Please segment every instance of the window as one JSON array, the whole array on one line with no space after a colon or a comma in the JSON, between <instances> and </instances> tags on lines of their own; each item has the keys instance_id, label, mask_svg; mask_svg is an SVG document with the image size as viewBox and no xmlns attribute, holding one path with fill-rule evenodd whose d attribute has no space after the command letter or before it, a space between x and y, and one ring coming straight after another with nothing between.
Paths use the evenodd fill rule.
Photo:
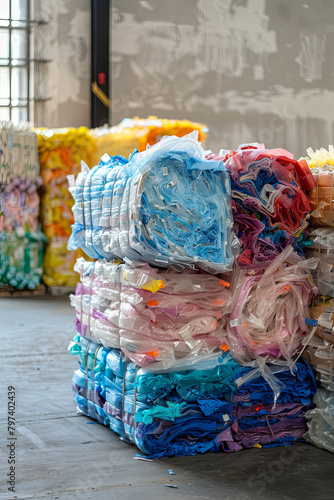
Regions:
<instances>
[{"instance_id":1,"label":"window","mask_svg":"<svg viewBox=\"0 0 334 500\"><path fill-rule=\"evenodd\" d=\"M29 43L30 24L29 9L30 0L0 0L0 121L11 121L15 124L29 121L29 73L30 65L29 56L30 52Z\"/></svg>"}]
</instances>

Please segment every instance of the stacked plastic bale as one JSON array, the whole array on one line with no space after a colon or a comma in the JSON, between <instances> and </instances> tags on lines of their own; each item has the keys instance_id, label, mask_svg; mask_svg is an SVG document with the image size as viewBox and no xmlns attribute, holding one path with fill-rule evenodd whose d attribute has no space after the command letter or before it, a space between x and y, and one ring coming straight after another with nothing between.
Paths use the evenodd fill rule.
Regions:
<instances>
[{"instance_id":1,"label":"stacked plastic bale","mask_svg":"<svg viewBox=\"0 0 334 500\"><path fill-rule=\"evenodd\" d=\"M159 119L154 116L150 116L146 119L142 119L135 117L132 119L127 118L117 125L110 128L106 127L101 127L90 131L96 145L96 151L92 157L88 167L93 167L99 162L102 155L107 152L110 156L121 155L127 158L136 148L140 151L144 151L148 145L156 144L164 135L182 137L194 131L198 132L200 142L204 142L207 136L208 130L206 126L201 124L185 120Z\"/></svg>"},{"instance_id":2,"label":"stacked plastic bale","mask_svg":"<svg viewBox=\"0 0 334 500\"><path fill-rule=\"evenodd\" d=\"M68 287L73 288L77 281L77 276L73 269L76 259L84 254L80 249L75 252L67 252L67 244L73 222L73 216L72 212L73 200L68 191L68 176L76 176L80 169L80 163L82 159L89 167L95 166L103 153L129 155L136 149L141 151L145 149L147 144L155 144L163 134L182 136L194 130L198 131L203 141L206 137L207 131L206 126L185 120L159 120L154 117L150 117L146 120L134 119L127 119L115 127L89 130L84 127L57 129L38 129L38 144L41 173L44 183L41 201L42 227L48 239L44 260L44 282L50 287Z\"/></svg>"},{"instance_id":3,"label":"stacked plastic bale","mask_svg":"<svg viewBox=\"0 0 334 500\"><path fill-rule=\"evenodd\" d=\"M91 170L85 164L75 182L71 180L70 190L75 200L73 209L75 221L69 243L69 249L82 248L91 258L119 258L151 263L156 266L167 267L171 266L180 270L195 263L197 267L216 273L232 268L233 254L239 247L233 235L230 205L230 185L228 176L221 161L207 160L195 133L180 139L176 137L166 137L157 144L140 153L136 152L129 158L103 156L100 163Z\"/></svg>"},{"instance_id":4,"label":"stacked plastic bale","mask_svg":"<svg viewBox=\"0 0 334 500\"><path fill-rule=\"evenodd\" d=\"M243 387L241 398L236 395L234 409L235 421L231 428L232 436L239 446L247 446L259 439L258 444L278 443L301 437L306 427L305 413L310 408L312 396L316 389L308 368L301 369L296 360L304 345L313 334L308 304L318 291L309 276L317 266L318 259L304 260L304 251L308 244L308 220L311 207L308 192L316 185L307 163L295 161L290 153L282 149L266 150L263 144L246 144L233 151L221 150L218 156L210 154L209 158L222 159L231 176L232 200L234 219L234 232L240 238L241 248L231 279L232 305L227 330L226 341L235 359L244 365L257 360L263 379L269 382L272 391L259 390L255 381ZM294 385L299 383L301 373L308 397L293 390ZM290 393L288 397L281 388L280 377L284 379ZM279 375L281 362L285 364L284 374ZM294 404L284 409L280 405L287 402ZM273 437L267 438L265 432L269 429ZM268 393L271 402L266 406ZM276 424L280 435L274 431ZM269 373L275 373L274 380Z\"/></svg>"},{"instance_id":5,"label":"stacked plastic bale","mask_svg":"<svg viewBox=\"0 0 334 500\"><path fill-rule=\"evenodd\" d=\"M43 281L50 287L75 287L77 280L76 274L72 269L77 258L84 255L81 250L74 252L68 252L67 245L71 232L71 226L73 222L72 206L74 201L68 191L67 175L76 175L80 170L81 158L88 162L95 148L94 143L86 128L82 127L78 129L38 129L38 147L41 175L44 183L41 198L41 212L42 228L48 239L43 263L44 271Z\"/></svg>"},{"instance_id":6,"label":"stacked plastic bale","mask_svg":"<svg viewBox=\"0 0 334 500\"><path fill-rule=\"evenodd\" d=\"M308 431L305 436L307 440L319 447L334 452L334 387L332 369L334 355L333 351L334 339L334 281L333 277L334 263L334 212L333 207L334 159L334 151L333 146L329 146L328 151L324 148L314 151L310 147L307 151L308 156L302 160L310 166L317 186L310 192L311 204L311 223L312 227L310 232L311 244L306 252L309 257L319 257L319 264L312 274L314 281L319 291L318 296L313 299L311 306L311 315L314 321L314 336L307 347L305 355L313 367L320 386L314 400L316 408L308 413Z\"/></svg>"},{"instance_id":7,"label":"stacked plastic bale","mask_svg":"<svg viewBox=\"0 0 334 500\"><path fill-rule=\"evenodd\" d=\"M217 436L232 420L232 406L225 396L231 392L225 386L232 383L228 366L225 383L220 348L231 298L226 281L203 270L218 272L231 269L238 244L234 237L231 224L229 179L222 162L205 160L205 152L196 138L187 136L183 138L169 137L141 153L135 152L128 161L121 157L103 156L101 162L91 170L85 167L70 188L75 200L73 233L69 243L70 248L82 247L91 257L101 259L93 264L80 259L75 267L82 279L71 299L76 311L76 325L79 333L71 350L79 353L84 342L91 349L96 349L106 361L101 368L101 380L92 377L96 367L89 371L84 360L72 381L80 411L96 416L124 438L136 443L142 451L155 456L189 454L218 449ZM94 395L83 393L85 381L89 379L100 395L99 408L94 407ZM186 377L183 392L176 391L177 379ZM154 380L158 380L158 389L154 385Z\"/></svg>"},{"instance_id":8,"label":"stacked plastic bale","mask_svg":"<svg viewBox=\"0 0 334 500\"><path fill-rule=\"evenodd\" d=\"M108 426L123 439L136 444L140 451L154 458L162 456L189 455L211 451L217 451L221 445L219 435L233 422L232 407L225 395L230 393L233 380L233 371L239 367L230 355L227 359L219 353L201 357L189 358L168 370L150 371L133 363L118 349L109 349L88 340L78 334L70 348L70 353L79 355L79 368L73 375L72 386L79 412L89 416Z\"/></svg>"},{"instance_id":9,"label":"stacked plastic bale","mask_svg":"<svg viewBox=\"0 0 334 500\"><path fill-rule=\"evenodd\" d=\"M306 415L314 407L313 397L317 390L317 386L312 370L309 365L302 360L296 361L292 370L287 362L281 360L272 364L266 364L263 377L259 368L246 367L238 371L233 398L233 416L234 420L231 426L224 431L221 436L224 451L238 451L243 448L260 447L268 447L288 445L298 441L302 441L307 427Z\"/></svg>"},{"instance_id":10,"label":"stacked plastic bale","mask_svg":"<svg viewBox=\"0 0 334 500\"><path fill-rule=\"evenodd\" d=\"M124 440L136 444L140 451L154 459L162 456L189 455L211 451L238 451L242 448L285 445L301 440L306 428L305 412L312 406L312 398L316 388L311 368L303 362L297 362L293 377L287 364L268 367L271 378L281 384L276 392L277 400L273 411L274 397L270 386L263 378L256 367L241 368L228 351L204 356L184 359L169 369L140 367L125 357L119 349L108 348L77 335L70 347L70 353L79 356L79 367L72 377L72 387L79 412L89 416L109 427Z\"/></svg>"},{"instance_id":11,"label":"stacked plastic bale","mask_svg":"<svg viewBox=\"0 0 334 500\"><path fill-rule=\"evenodd\" d=\"M102 260L92 263L79 259L75 268L82 278L76 289L76 295L71 295L71 302L76 311L76 330L83 336L108 347L120 348L130 360L140 366L150 365L155 368L169 368L182 359L205 355L218 351L225 335L226 327L226 319L230 310L231 296L225 281L210 274L186 268L182 273L177 273L171 269L157 269L145 264L134 262L130 264L123 264Z\"/></svg>"},{"instance_id":12,"label":"stacked plastic bale","mask_svg":"<svg viewBox=\"0 0 334 500\"><path fill-rule=\"evenodd\" d=\"M42 232L38 221L40 200L38 190L42 182L39 176L39 169L36 134L27 130L17 130L13 127L4 125L0 130L0 286L11 286L20 290L27 288L31 290L35 289L40 283L43 272L42 265L44 244L46 240Z\"/></svg>"},{"instance_id":13,"label":"stacked plastic bale","mask_svg":"<svg viewBox=\"0 0 334 500\"><path fill-rule=\"evenodd\" d=\"M306 415L308 419L308 429L304 436L305 439L318 447L334 453L334 380L333 371L334 359L333 342L323 339L318 335L329 337L329 334L325 332L326 328L318 325L315 336L311 340L306 349L304 356L312 367L315 373L317 381L320 386L313 400L315 408L309 411ZM333 320L331 320L332 324L331 331L334 326Z\"/></svg>"},{"instance_id":14,"label":"stacked plastic bale","mask_svg":"<svg viewBox=\"0 0 334 500\"><path fill-rule=\"evenodd\" d=\"M318 291L309 281L310 270L318 264L314 259L302 260L289 246L264 269L258 270L235 268L231 285L232 301L227 328L226 342L235 360L245 367L238 375L233 400L233 411L234 421L230 429L225 432L225 451L235 451L253 446L272 446L290 444L297 440L301 440L307 428L306 412L312 408L312 398L316 391L316 384L310 367L296 356L305 341L311 335L308 303ZM257 373L252 372L251 365L258 365Z\"/></svg>"},{"instance_id":15,"label":"stacked plastic bale","mask_svg":"<svg viewBox=\"0 0 334 500\"><path fill-rule=\"evenodd\" d=\"M152 458L164 455L180 455L208 451L217 451L221 447L226 451L237 451L242 448L284 445L301 440L307 428L305 414L312 406L312 398L316 389L314 378L308 365L298 361L291 374L289 364L283 361L265 366L265 380L255 361L244 369L234 361L226 345L221 345L222 354L217 353L199 356L187 356L177 360L163 356L159 360L159 351L146 352L139 357L136 351L128 358L118 349L110 349L89 340L96 334L108 344L112 342L110 336L105 334L106 326L95 322L97 301L88 321L77 322L77 329L86 335L77 335L70 347L70 353L79 355L80 366L73 376L72 385L79 411L107 425L124 439L134 442L142 452L149 454ZM87 294L83 300L88 311ZM77 318L82 316L78 307ZM89 287L85 284L82 288L88 291ZM90 293L92 300L97 297Z\"/></svg>"},{"instance_id":16,"label":"stacked plastic bale","mask_svg":"<svg viewBox=\"0 0 334 500\"><path fill-rule=\"evenodd\" d=\"M328 151L322 148L314 152L310 147L307 151L309 156L302 160L309 165L313 174L316 185L310 193L312 210L311 215L311 229L310 234L311 244L307 250L308 257L319 257L319 264L313 273L313 279L319 291L319 296L313 301L312 308L312 317L318 321L319 328L317 330L317 334L323 330L326 335L331 335L332 331L330 323L330 306L325 302L330 298L334 297L334 279L332 278L334 267L334 228L333 193L334 171L334 151L333 146L330 146Z\"/></svg>"},{"instance_id":17,"label":"stacked plastic bale","mask_svg":"<svg viewBox=\"0 0 334 500\"><path fill-rule=\"evenodd\" d=\"M311 199L311 225L314 227L330 227L334 228L334 208L333 204L334 200L333 194L334 176L334 146L329 146L328 151L324 148L314 151L311 147L307 151L308 156L299 161L308 165L312 172L315 182L314 188L310 191L309 195Z\"/></svg>"},{"instance_id":18,"label":"stacked plastic bale","mask_svg":"<svg viewBox=\"0 0 334 500\"><path fill-rule=\"evenodd\" d=\"M291 246L299 254L304 255L304 249L307 244L309 214L311 209L308 193L316 184L307 163L294 161L292 153L282 149L267 150L264 145L255 143L247 145L240 145L237 151L221 150L218 157L222 159L231 176L232 200L234 219L234 230L241 242L241 250L238 260L240 267L252 269L263 268L278 256L287 246Z\"/></svg>"},{"instance_id":19,"label":"stacked plastic bale","mask_svg":"<svg viewBox=\"0 0 334 500\"><path fill-rule=\"evenodd\" d=\"M101 260L93 265L79 260L76 267L82 278L71 301L76 310L76 325L78 333L70 352L79 354L81 367L72 380L79 410L108 425L120 435L137 444L142 451L153 456L185 454L218 449L220 445L229 450L256 445L285 445L301 438L306 429L305 413L310 407L315 388L309 367L292 358L301 346L307 327L308 302L315 292L307 278L314 261L303 262L287 243L282 254L278 251L260 268L234 269L231 288L228 281L208 274L230 271L239 246L232 229L230 181L221 161L207 154L192 136L181 139L169 137L142 153L135 153L128 162L124 158L103 156L101 163L90 171L84 167L70 189L75 199L73 233L70 240L70 248L82 247L90 256ZM105 361L97 369L96 360L115 356L130 369L120 372ZM202 394L202 362L208 361L216 380L204 377L211 383ZM166 388L167 380L173 379L172 390L147 396L153 388ZM87 355L81 356L82 345L92 350L93 365L87 368ZM255 421L258 432L251 440L246 432ZM150 406L136 408L138 391L147 398L139 401ZM267 395L265 409L257 410L265 391ZM302 212L301 221L302 233L306 228L306 213ZM297 197L303 198L301 185L296 185ZM280 303L276 314L273 305L275 299ZM287 240L297 245L297 235ZM294 389L296 385L302 389L299 397ZM87 385L100 395L87 392ZM192 424L187 419L191 414L195 418ZM145 375L139 383L137 373ZM240 378L250 385L240 384ZM188 383L191 390L184 393ZM286 382L286 391L280 391Z\"/></svg>"}]
</instances>

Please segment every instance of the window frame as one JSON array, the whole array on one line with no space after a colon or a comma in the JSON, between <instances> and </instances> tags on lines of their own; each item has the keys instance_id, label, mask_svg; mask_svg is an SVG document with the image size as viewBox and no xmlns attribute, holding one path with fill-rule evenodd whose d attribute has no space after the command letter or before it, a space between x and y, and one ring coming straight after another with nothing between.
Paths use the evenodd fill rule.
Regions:
<instances>
[{"instance_id":1,"label":"window frame","mask_svg":"<svg viewBox=\"0 0 334 500\"><path fill-rule=\"evenodd\" d=\"M0 109L8 109L9 115L9 121L13 122L13 112L14 109L26 109L26 119L14 122L16 125L23 122L29 122L31 115L31 84L30 80L31 76L31 70L30 66L32 61L30 54L31 46L31 19L30 14L31 0L25 0L26 10L26 15L24 19L13 19L13 14L12 10L13 0L8 0L9 13L7 18L3 18L0 11L0 30L8 30L8 57L4 57L0 58L0 68L8 68L9 72L9 94L0 98ZM26 77L24 93L25 97L21 98L20 93L17 97L13 97L13 90L12 86L13 78L13 69L20 69L22 68L26 69ZM13 31L19 33L24 33L25 43L25 52L24 57L13 57L13 48L12 39ZM8 105L2 103L6 99L8 99Z\"/></svg>"}]
</instances>

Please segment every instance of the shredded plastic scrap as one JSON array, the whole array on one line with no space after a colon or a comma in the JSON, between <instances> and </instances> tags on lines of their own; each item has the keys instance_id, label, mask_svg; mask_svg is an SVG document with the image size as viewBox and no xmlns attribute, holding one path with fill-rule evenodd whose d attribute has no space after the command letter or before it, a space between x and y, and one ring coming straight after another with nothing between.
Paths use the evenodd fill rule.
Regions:
<instances>
[{"instance_id":1,"label":"shredded plastic scrap","mask_svg":"<svg viewBox=\"0 0 334 500\"><path fill-rule=\"evenodd\" d=\"M70 187L75 203L73 210L75 220L68 248L72 249L83 248L90 257L111 259L118 258L142 261L161 267L175 266L178 270L193 264L214 273L232 269L233 255L238 252L238 243L233 234L230 205L231 195L229 177L221 161L206 160L204 149L194 136L195 132L182 138L165 137L157 144L140 153L135 151L128 161L124 158L103 156L100 163L90 171L84 165L81 173Z\"/></svg>"}]
</instances>

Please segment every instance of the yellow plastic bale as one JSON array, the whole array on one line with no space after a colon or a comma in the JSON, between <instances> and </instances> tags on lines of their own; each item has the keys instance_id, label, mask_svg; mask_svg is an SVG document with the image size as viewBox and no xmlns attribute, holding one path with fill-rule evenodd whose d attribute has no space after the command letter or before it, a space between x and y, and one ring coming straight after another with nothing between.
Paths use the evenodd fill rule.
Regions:
<instances>
[{"instance_id":1,"label":"yellow plastic bale","mask_svg":"<svg viewBox=\"0 0 334 500\"><path fill-rule=\"evenodd\" d=\"M164 135L174 135L181 137L193 131L198 131L198 140L203 143L206 139L208 130L205 125L187 120L179 120L159 119L154 116L150 116L146 119L141 119L137 117L123 120L120 124L110 128L100 128L89 131L96 142L96 150L91 159L90 168L99 163L102 154L106 153L111 156L117 155L121 155L127 158L132 154L135 149L142 151L146 149L147 144L152 145L159 141Z\"/></svg>"},{"instance_id":2,"label":"yellow plastic bale","mask_svg":"<svg viewBox=\"0 0 334 500\"><path fill-rule=\"evenodd\" d=\"M93 138L86 127L77 128L57 129L52 130L46 129L37 129L38 139L38 147L40 166L40 172L44 182L41 198L41 210L42 228L49 240L46 249L43 262L44 274L44 282L49 286L65 286L74 287L78 280L78 275L72 270L77 258L85 255L82 251L76 252L67 251L67 242L71 232L71 226L74 222L72 208L74 201L68 190L68 175L77 175L80 170L82 160L89 164L92 156L96 151L96 146Z\"/></svg>"}]
</instances>

